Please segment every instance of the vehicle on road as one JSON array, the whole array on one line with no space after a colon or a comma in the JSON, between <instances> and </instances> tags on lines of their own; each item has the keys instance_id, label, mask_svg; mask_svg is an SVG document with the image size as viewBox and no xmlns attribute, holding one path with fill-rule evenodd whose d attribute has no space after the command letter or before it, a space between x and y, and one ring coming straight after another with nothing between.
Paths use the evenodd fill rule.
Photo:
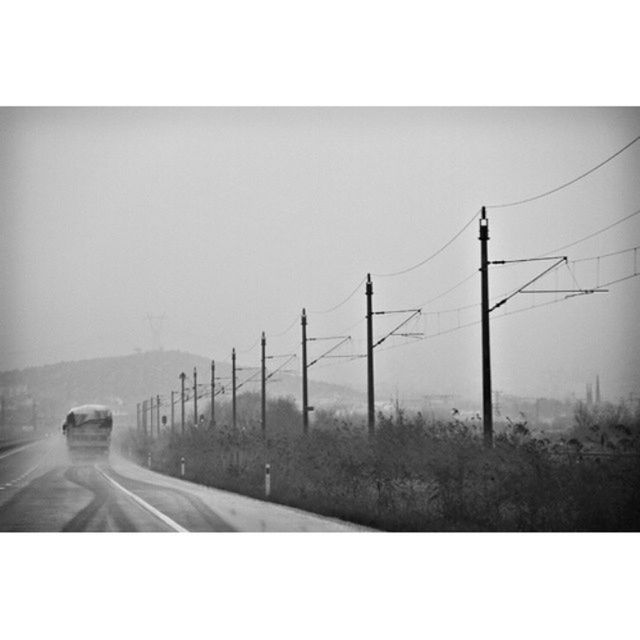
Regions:
<instances>
[{"instance_id":1,"label":"vehicle on road","mask_svg":"<svg viewBox=\"0 0 640 640\"><path fill-rule=\"evenodd\" d=\"M109 449L113 424L112 411L105 405L90 404L72 408L67 415L62 427L63 433L66 437L67 445L70 451L82 450L101 453L107 453Z\"/></svg>"}]
</instances>

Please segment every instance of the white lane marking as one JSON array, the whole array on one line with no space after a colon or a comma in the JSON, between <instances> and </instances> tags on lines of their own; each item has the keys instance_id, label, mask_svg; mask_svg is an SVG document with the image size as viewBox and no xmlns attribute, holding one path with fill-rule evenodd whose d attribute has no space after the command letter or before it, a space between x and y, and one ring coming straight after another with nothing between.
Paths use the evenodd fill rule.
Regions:
<instances>
[{"instance_id":1,"label":"white lane marking","mask_svg":"<svg viewBox=\"0 0 640 640\"><path fill-rule=\"evenodd\" d=\"M37 469L41 465L42 461L41 459L36 465L23 474L17 478L9 482L4 484L4 487L9 487L20 482Z\"/></svg>"},{"instance_id":2,"label":"white lane marking","mask_svg":"<svg viewBox=\"0 0 640 640\"><path fill-rule=\"evenodd\" d=\"M189 531L138 496L125 488L102 470L96 467L99 473L105 477L112 484L141 505L145 509L158 518L175 531L180 532L185 532Z\"/></svg>"},{"instance_id":3,"label":"white lane marking","mask_svg":"<svg viewBox=\"0 0 640 640\"><path fill-rule=\"evenodd\" d=\"M2 454L0 454L0 459L2 459L8 457L25 449L29 447L36 446L34 445L39 444L40 441L36 441L22 446L20 446Z\"/></svg>"},{"instance_id":4,"label":"white lane marking","mask_svg":"<svg viewBox=\"0 0 640 640\"><path fill-rule=\"evenodd\" d=\"M28 470L20 476L13 480L4 484L2 488L9 487L20 482L40 467L47 455L53 450L53 446L50 446L44 453L40 458L37 464ZM37 444L36 442L31 444ZM31 446L30 444L25 446Z\"/></svg>"}]
</instances>

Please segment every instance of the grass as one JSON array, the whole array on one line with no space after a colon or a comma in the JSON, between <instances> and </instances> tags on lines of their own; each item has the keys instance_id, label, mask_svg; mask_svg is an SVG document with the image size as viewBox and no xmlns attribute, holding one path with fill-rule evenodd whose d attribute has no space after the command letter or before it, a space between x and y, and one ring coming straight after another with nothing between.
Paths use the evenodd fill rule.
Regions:
<instances>
[{"instance_id":1,"label":"grass","mask_svg":"<svg viewBox=\"0 0 640 640\"><path fill-rule=\"evenodd\" d=\"M265 438L259 427L259 397L248 394L239 397L238 414L245 417L236 430L229 428L225 405L220 408L220 426L212 430L189 428L184 435L167 433L152 441L131 430L121 443L123 449L143 464L150 450L154 468L171 475L179 476L181 455L187 460L186 479L259 498L264 497L264 464L271 463L272 501L381 529L400 531L640 531L640 411L608 404L596 407L576 406L573 428L563 436L532 435L525 422L508 423L504 431L496 435L493 449L483 448L479 420L427 421L419 413L410 416L398 410L393 417L379 416L375 435L370 439L359 421L339 419L329 412L320 413L307 437L300 433L300 415L293 402L281 399L268 403L268 432Z\"/></svg>"}]
</instances>

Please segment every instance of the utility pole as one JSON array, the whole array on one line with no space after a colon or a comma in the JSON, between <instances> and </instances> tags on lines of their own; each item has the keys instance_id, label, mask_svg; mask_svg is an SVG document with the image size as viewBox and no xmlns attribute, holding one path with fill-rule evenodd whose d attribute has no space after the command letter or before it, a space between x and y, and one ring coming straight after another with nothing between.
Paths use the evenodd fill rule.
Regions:
<instances>
[{"instance_id":1,"label":"utility pole","mask_svg":"<svg viewBox=\"0 0 640 640\"><path fill-rule=\"evenodd\" d=\"M160 397L158 394L156 397L156 419L157 435L159 438L160 434L160 410L161 404Z\"/></svg>"},{"instance_id":2,"label":"utility pole","mask_svg":"<svg viewBox=\"0 0 640 640\"><path fill-rule=\"evenodd\" d=\"M483 205L479 225L479 238L481 246L481 298L482 354L483 389L483 429L484 445L492 448L493 442L492 384L491 378L490 333L489 307L488 252L489 228L486 216L486 209Z\"/></svg>"},{"instance_id":3,"label":"utility pole","mask_svg":"<svg viewBox=\"0 0 640 640\"><path fill-rule=\"evenodd\" d=\"M215 394L215 362L213 359L211 362L211 407L210 428L215 428L215 400L214 402Z\"/></svg>"},{"instance_id":4,"label":"utility pole","mask_svg":"<svg viewBox=\"0 0 640 640\"><path fill-rule=\"evenodd\" d=\"M306 309L303 308L301 317L302 337L302 406L303 428L303 433L307 435L309 424L308 397L307 358L307 322Z\"/></svg>"},{"instance_id":5,"label":"utility pole","mask_svg":"<svg viewBox=\"0 0 640 640\"><path fill-rule=\"evenodd\" d=\"M374 386L373 337L373 311L372 306L373 288L371 280L371 275L367 273L366 291L367 313L366 317L367 323L367 379L368 401L368 427L369 435L373 435L375 428L375 407Z\"/></svg>"},{"instance_id":6,"label":"utility pole","mask_svg":"<svg viewBox=\"0 0 640 640\"><path fill-rule=\"evenodd\" d=\"M234 347L232 350L232 425L235 430L237 424L236 419L237 418L236 413L236 352Z\"/></svg>"},{"instance_id":7,"label":"utility pole","mask_svg":"<svg viewBox=\"0 0 640 640\"><path fill-rule=\"evenodd\" d=\"M153 412L154 406L154 398L152 397L150 398L149 413L149 434L153 439L154 423L154 416Z\"/></svg>"},{"instance_id":8,"label":"utility pole","mask_svg":"<svg viewBox=\"0 0 640 640\"><path fill-rule=\"evenodd\" d=\"M181 383L181 434L184 435L185 429L185 381L186 375L183 371L179 376Z\"/></svg>"},{"instance_id":9,"label":"utility pole","mask_svg":"<svg viewBox=\"0 0 640 640\"><path fill-rule=\"evenodd\" d=\"M136 429L137 433L139 433L141 428L141 424L140 411L141 407L140 403L137 403L136 408Z\"/></svg>"},{"instance_id":10,"label":"utility pole","mask_svg":"<svg viewBox=\"0 0 640 640\"><path fill-rule=\"evenodd\" d=\"M197 376L197 371L195 366L193 372L193 378L194 400L194 427L197 428L198 424L198 410L197 401L198 397Z\"/></svg>"},{"instance_id":11,"label":"utility pole","mask_svg":"<svg viewBox=\"0 0 640 640\"><path fill-rule=\"evenodd\" d=\"M266 340L265 333L263 330L261 337L261 425L263 436L266 432Z\"/></svg>"},{"instance_id":12,"label":"utility pole","mask_svg":"<svg viewBox=\"0 0 640 640\"><path fill-rule=\"evenodd\" d=\"M175 391L172 390L171 393L171 431L172 435L174 433L175 425Z\"/></svg>"},{"instance_id":13,"label":"utility pole","mask_svg":"<svg viewBox=\"0 0 640 640\"><path fill-rule=\"evenodd\" d=\"M147 400L143 400L141 408L141 419L144 436L146 437L147 433Z\"/></svg>"}]
</instances>

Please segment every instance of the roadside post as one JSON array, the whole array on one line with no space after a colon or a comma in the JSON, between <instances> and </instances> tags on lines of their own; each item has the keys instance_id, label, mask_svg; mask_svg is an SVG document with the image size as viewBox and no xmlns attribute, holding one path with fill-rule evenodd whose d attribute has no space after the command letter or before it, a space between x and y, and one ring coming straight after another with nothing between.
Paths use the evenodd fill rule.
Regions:
<instances>
[{"instance_id":1,"label":"roadside post","mask_svg":"<svg viewBox=\"0 0 640 640\"><path fill-rule=\"evenodd\" d=\"M268 498L270 497L271 489L271 474L270 465L268 462L265 466L265 497Z\"/></svg>"},{"instance_id":2,"label":"roadside post","mask_svg":"<svg viewBox=\"0 0 640 640\"><path fill-rule=\"evenodd\" d=\"M180 469L181 477L184 477L185 475L185 459L183 455L180 460Z\"/></svg>"},{"instance_id":3,"label":"roadside post","mask_svg":"<svg viewBox=\"0 0 640 640\"><path fill-rule=\"evenodd\" d=\"M147 461L147 465L150 470L151 468L151 454L152 453L148 452Z\"/></svg>"}]
</instances>

